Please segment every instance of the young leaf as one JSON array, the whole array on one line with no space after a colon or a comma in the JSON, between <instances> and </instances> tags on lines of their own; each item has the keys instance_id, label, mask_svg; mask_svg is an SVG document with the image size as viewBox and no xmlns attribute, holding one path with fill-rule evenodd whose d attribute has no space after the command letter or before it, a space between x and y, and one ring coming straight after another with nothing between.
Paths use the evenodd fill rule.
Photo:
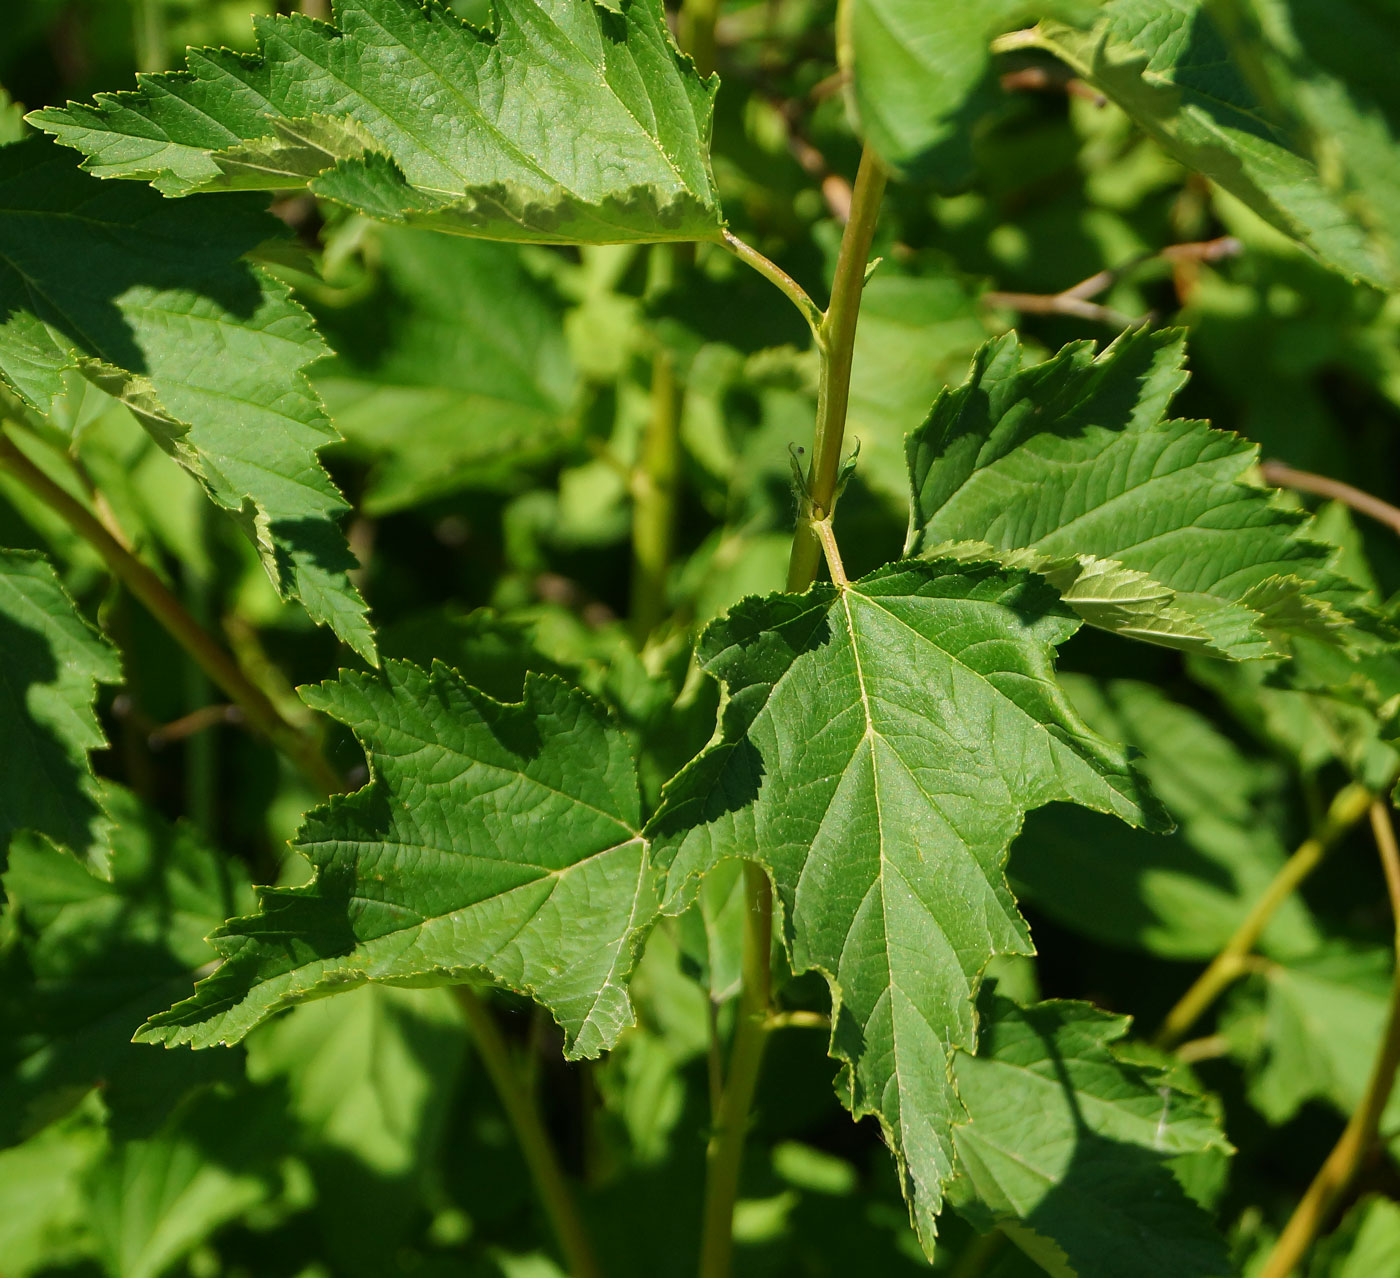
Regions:
<instances>
[{"instance_id":1,"label":"young leaf","mask_svg":"<svg viewBox=\"0 0 1400 1278\"><path fill-rule=\"evenodd\" d=\"M571 426L576 377L564 337L561 308L521 266L518 249L385 226L376 245L382 285L354 307L325 307L317 323L337 353L315 369L314 382L351 447L374 462L362 507L368 515L381 515L454 490L508 485L530 463L546 459L563 445Z\"/></svg>"},{"instance_id":2,"label":"young leaf","mask_svg":"<svg viewBox=\"0 0 1400 1278\"><path fill-rule=\"evenodd\" d=\"M199 1060L132 1045L130 1039L143 1020L186 990L193 973L216 956L204 938L232 912L248 906L252 893L236 864L225 861L187 826L171 826L129 792L109 783L96 792L112 820L111 849L105 876L38 839L17 839L4 880L15 941L4 954L0 1001L0 1091L7 1099L0 1111L0 1145L53 1120L95 1087L101 1087L114 1130L149 1130L190 1087L229 1075L238 1061Z\"/></svg>"},{"instance_id":3,"label":"young leaf","mask_svg":"<svg viewBox=\"0 0 1400 1278\"><path fill-rule=\"evenodd\" d=\"M138 90L32 113L31 122L87 155L86 167L100 176L146 179L167 195L214 189L277 189L300 186L372 217L494 239L578 243L715 239L723 225L708 159L715 80L702 80L670 41L660 0L624 0L613 8L588 0L496 0L497 30L477 31L440 0L336 0L334 27L300 16L255 19L262 56L253 59L216 49L190 50L186 71L144 77Z\"/></svg>"},{"instance_id":4,"label":"young leaf","mask_svg":"<svg viewBox=\"0 0 1400 1278\"><path fill-rule=\"evenodd\" d=\"M231 921L211 938L225 961L186 1001L150 1020L136 1040L200 1046L235 1042L273 1013L295 1002L373 981L418 985L460 982L482 973L543 1003L565 1029L569 1056L597 1056L633 1021L626 983L641 934L655 913L655 887L647 841L641 834L637 771L624 735L590 697L551 677L528 676L522 704L501 704L480 693L440 662L429 673L404 662L389 662L381 679L351 673L303 693L308 704L348 725L368 748L374 780L365 788L311 814L296 841L318 870L306 887L262 889L260 914Z\"/></svg>"},{"instance_id":5,"label":"young leaf","mask_svg":"<svg viewBox=\"0 0 1400 1278\"><path fill-rule=\"evenodd\" d=\"M1062 799L1139 822L1159 821L1158 811L1123 753L1093 736L1054 682L1051 653L1079 624L1042 582L995 566L942 563L891 564L844 588L820 585L805 594L746 601L705 634L701 661L729 690L719 738L671 783L653 824L673 903L686 898L691 881L728 855L757 860L772 874L783 910L785 938L796 970L819 969L831 985L834 1007L831 1052L847 1064L839 1090L854 1115L876 1114L898 1161L912 1214L928 1248L952 1161L950 1127L962 1114L946 1068L952 1047L976 1047L974 1000L981 971L993 954L1030 952L1029 936L1002 874L1007 848L1028 809Z\"/></svg>"},{"instance_id":6,"label":"young leaf","mask_svg":"<svg viewBox=\"0 0 1400 1278\"><path fill-rule=\"evenodd\" d=\"M1126 1033L1127 1021L1078 1002L1048 1002L1022 1008L1003 998L984 999L982 1041L977 1056L959 1050L954 1061L955 1084L969 1117L952 1129L960 1176L951 1192L961 1211L984 1231L997 1226L1050 1273L1092 1274L1099 1278L1220 1278L1233 1272L1223 1243L1205 1212L1192 1202L1170 1171L1172 1157L1229 1150L1215 1113L1197 1096L1177 1090L1158 1072L1118 1059L1112 1044Z\"/></svg>"},{"instance_id":7,"label":"young leaf","mask_svg":"<svg viewBox=\"0 0 1400 1278\"><path fill-rule=\"evenodd\" d=\"M1185 379L1181 333L1143 330L1124 335L1095 358L1092 342L1072 343L1046 363L1025 367L1015 334L993 341L980 351L967 384L940 395L927 422L907 442L913 494L908 549L945 554L947 541L976 543L957 553L984 558L991 548L1008 562L1042 573L1089 624L1167 646L1239 658L1268 657L1292 634L1329 631L1344 619L1338 608L1358 592L1330 570L1331 548L1306 538L1307 516L1249 479L1258 448L1201 422L1165 419L1166 410Z\"/></svg>"},{"instance_id":8,"label":"young leaf","mask_svg":"<svg viewBox=\"0 0 1400 1278\"><path fill-rule=\"evenodd\" d=\"M136 187L105 185L79 172L55 146L37 138L0 149L0 350L0 377L39 413L52 414L65 392L65 373L74 369L125 404L162 447L196 477L256 545L281 596L300 598L307 611L368 659L375 652L363 602L345 575L353 559L336 524L347 507L316 459L316 449L337 438L302 370L326 351L305 314L282 287L239 258L278 229L252 196L223 201L173 202Z\"/></svg>"},{"instance_id":9,"label":"young leaf","mask_svg":"<svg viewBox=\"0 0 1400 1278\"><path fill-rule=\"evenodd\" d=\"M1096 25L1086 31L1054 21L1043 22L1016 47L1034 44L1055 54L1119 106L1174 159L1218 183L1272 225L1302 243L1326 264L1352 277L1380 284L1400 282L1369 238L1364 223L1352 214L1347 197L1324 182L1317 165L1291 145L1283 120L1262 103L1208 13L1206 0L1109 0Z\"/></svg>"},{"instance_id":10,"label":"young leaf","mask_svg":"<svg viewBox=\"0 0 1400 1278\"><path fill-rule=\"evenodd\" d=\"M0 870L12 837L20 830L33 830L86 857L98 854L106 839L108 823L88 761L88 752L107 745L93 708L98 683L118 683L122 677L118 653L80 616L47 560L37 554L0 549L0 730L6 749L6 765L0 772Z\"/></svg>"}]
</instances>

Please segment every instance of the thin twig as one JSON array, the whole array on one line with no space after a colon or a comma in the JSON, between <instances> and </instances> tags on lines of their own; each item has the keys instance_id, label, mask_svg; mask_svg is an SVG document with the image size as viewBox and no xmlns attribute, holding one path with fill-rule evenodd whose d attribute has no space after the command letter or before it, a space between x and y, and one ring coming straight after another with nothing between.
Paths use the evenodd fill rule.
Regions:
<instances>
[{"instance_id":1,"label":"thin twig","mask_svg":"<svg viewBox=\"0 0 1400 1278\"><path fill-rule=\"evenodd\" d=\"M147 735L148 746L153 750L158 750L176 742L198 734L216 726L243 722L244 715L240 707L234 704L218 704L201 707L177 719L154 728Z\"/></svg>"},{"instance_id":2,"label":"thin twig","mask_svg":"<svg viewBox=\"0 0 1400 1278\"><path fill-rule=\"evenodd\" d=\"M1284 463L1266 459L1260 465L1261 476L1266 484L1277 487L1287 488L1338 501L1384 524L1400 535L1400 509L1352 485L1310 472L1296 469Z\"/></svg>"},{"instance_id":3,"label":"thin twig","mask_svg":"<svg viewBox=\"0 0 1400 1278\"><path fill-rule=\"evenodd\" d=\"M1295 1209L1260 1273L1258 1278L1286 1278L1299 1267L1358 1174L1367 1155L1375 1147L1380 1120L1393 1089L1400 1062L1400 851L1387 804L1377 799L1370 807L1371 821L1384 872L1395 923L1396 964L1382 1040L1363 1097L1351 1115L1342 1134Z\"/></svg>"},{"instance_id":4,"label":"thin twig","mask_svg":"<svg viewBox=\"0 0 1400 1278\"><path fill-rule=\"evenodd\" d=\"M1353 782L1337 793L1321 825L1298 848L1280 870L1220 952L1166 1016L1153 1042L1164 1050L1175 1046L1232 982L1251 969L1250 954L1274 914L1322 860L1328 850L1365 815L1373 799L1369 790Z\"/></svg>"},{"instance_id":5,"label":"thin twig","mask_svg":"<svg viewBox=\"0 0 1400 1278\"><path fill-rule=\"evenodd\" d=\"M829 1031L831 1023L830 1017L820 1012L802 1009L790 1009L771 1012L768 1019L769 1028L775 1030L790 1028L823 1029Z\"/></svg>"},{"instance_id":6,"label":"thin twig","mask_svg":"<svg viewBox=\"0 0 1400 1278\"><path fill-rule=\"evenodd\" d=\"M1007 91L1038 91L1061 92L1087 100L1100 109L1109 101L1105 95L1063 67L1030 66L1003 74L1000 78L1001 87Z\"/></svg>"},{"instance_id":7,"label":"thin twig","mask_svg":"<svg viewBox=\"0 0 1400 1278\"><path fill-rule=\"evenodd\" d=\"M992 291L982 295L983 304L1034 314L1060 314L1121 328L1133 327L1149 320L1150 316L1134 318L1114 309L1089 301L1134 271L1157 259L1173 263L1219 261L1238 254L1241 250L1240 240L1226 236L1208 240L1169 245L1156 252L1138 256L1115 267L1102 270L1058 293L1043 294Z\"/></svg>"}]
</instances>

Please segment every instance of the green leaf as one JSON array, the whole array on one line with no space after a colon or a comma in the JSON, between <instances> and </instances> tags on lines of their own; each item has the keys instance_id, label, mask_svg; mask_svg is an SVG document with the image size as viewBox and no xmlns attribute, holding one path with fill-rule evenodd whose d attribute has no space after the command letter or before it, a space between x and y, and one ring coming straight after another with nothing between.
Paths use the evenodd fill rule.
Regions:
<instances>
[{"instance_id":1,"label":"green leaf","mask_svg":"<svg viewBox=\"0 0 1400 1278\"><path fill-rule=\"evenodd\" d=\"M977 559L989 553L1044 575L1090 625L1167 646L1237 658L1259 658L1284 649L1290 634L1331 633L1358 591L1329 568L1333 549L1306 537L1307 516L1250 478L1258 450L1244 440L1200 422L1167 419L1164 413L1185 379L1183 335L1143 329L1123 336L1096 357L1092 342L1073 343L1044 363L1026 366L1015 334L990 342L978 355L967 383L939 397L928 420L907 443L913 494L908 550L931 554L947 553L946 543L975 543L956 553Z\"/></svg>"},{"instance_id":2,"label":"green leaf","mask_svg":"<svg viewBox=\"0 0 1400 1278\"><path fill-rule=\"evenodd\" d=\"M1174 159L1211 179L1272 225L1302 243L1328 265L1352 277L1376 283L1392 282L1388 267L1342 193L1325 182L1316 164L1291 143L1285 120L1261 101L1246 73L1234 60L1202 0L1110 0L1093 29L1085 30L1052 21L1042 23L1015 47L1039 46L1056 55L1117 104Z\"/></svg>"},{"instance_id":3,"label":"green leaf","mask_svg":"<svg viewBox=\"0 0 1400 1278\"><path fill-rule=\"evenodd\" d=\"M1308 1100L1325 1100L1342 1114L1350 1114L1361 1101L1382 1036L1391 989L1393 955L1387 949L1360 949L1334 944L1312 957L1268 964L1261 974L1235 994L1224 1018L1224 1031L1245 1065L1249 1099L1273 1124L1289 1120ZM1400 1095L1392 1095L1382 1126L1389 1131L1400 1117Z\"/></svg>"},{"instance_id":4,"label":"green leaf","mask_svg":"<svg viewBox=\"0 0 1400 1278\"><path fill-rule=\"evenodd\" d=\"M835 1005L831 1052L847 1064L838 1091L855 1116L875 1114L896 1156L913 1217L928 1248L952 1159L950 1128L962 1113L946 1069L951 1048L976 1046L975 993L982 969L994 953L1029 953L1029 936L1002 875L1007 848L1028 809L1056 800L1072 801L1134 821L1157 821L1156 809L1123 753L1095 738L1054 683L1051 654L1078 626L1049 589L1029 576L984 564L904 563L883 568L844 589L821 585L804 594L746 601L706 633L701 661L729 690L719 738L669 786L654 825L673 903L686 899L692 880L729 855L756 860L772 874L782 907L786 942L796 971L817 969L828 979Z\"/></svg>"},{"instance_id":5,"label":"green leaf","mask_svg":"<svg viewBox=\"0 0 1400 1278\"><path fill-rule=\"evenodd\" d=\"M954 1083L969 1117L952 1129L961 1174L955 1193L960 1209L984 1231L997 1226L1052 1275L1092 1274L1097 1278L1212 1278L1233 1273L1223 1242L1206 1215L1188 1196L1170 1171L1172 1159L1210 1151L1229 1153L1216 1112L1198 1096L1175 1089L1160 1071L1125 1062L1112 1049L1129 1022L1079 1002L1048 1002L1022 1008L1002 998L984 999L982 1043L976 1056L960 1050L954 1060Z\"/></svg>"},{"instance_id":6,"label":"green leaf","mask_svg":"<svg viewBox=\"0 0 1400 1278\"><path fill-rule=\"evenodd\" d=\"M300 598L308 613L369 659L375 652L363 602L345 575L355 563L337 526L347 506L315 458L317 449L337 438L302 370L326 351L305 314L279 285L239 257L279 230L252 196L230 200L174 202L134 187L105 185L78 172L55 146L38 138L0 149L0 376L36 411L52 415L65 395L66 374L73 369L127 405L162 447L202 483L212 500L230 514L256 546L281 596Z\"/></svg>"},{"instance_id":7,"label":"green leaf","mask_svg":"<svg viewBox=\"0 0 1400 1278\"><path fill-rule=\"evenodd\" d=\"M107 1156L87 1171L84 1198L96 1251L111 1278L159 1278L221 1226L240 1217L274 1193L278 1182L279 1139L284 1131L275 1096L222 1095L214 1091L191 1099L159 1132L145 1139L117 1142Z\"/></svg>"},{"instance_id":8,"label":"green leaf","mask_svg":"<svg viewBox=\"0 0 1400 1278\"><path fill-rule=\"evenodd\" d=\"M503 705L478 692L440 662L430 672L392 661L381 679L351 673L302 693L308 704L352 728L368 750L374 779L365 789L310 814L296 841L318 870L306 888L263 888L259 915L231 921L212 938L225 961L186 1001L148 1021L136 1040L202 1046L236 1041L276 1011L302 1000L373 981L426 985L462 982L482 973L543 1003L565 1029L569 1056L597 1056L634 1018L625 985L641 935L655 913L655 887L646 838L641 837L638 774L624 735L594 700L554 678L529 675L521 704Z\"/></svg>"},{"instance_id":9,"label":"green leaf","mask_svg":"<svg viewBox=\"0 0 1400 1278\"><path fill-rule=\"evenodd\" d=\"M0 549L0 731L7 762L0 774L0 869L12 837L20 830L33 830L82 855L99 857L109 827L88 762L88 752L108 744L93 709L98 684L121 682L121 665L116 651L80 616L47 560L36 554Z\"/></svg>"},{"instance_id":10,"label":"green leaf","mask_svg":"<svg viewBox=\"0 0 1400 1278\"><path fill-rule=\"evenodd\" d=\"M185 991L194 973L216 956L204 938L233 912L251 903L251 892L239 868L214 852L187 825L171 826L128 792L107 782L95 793L113 821L105 876L38 839L17 839L4 880L15 939L0 958L3 984L0 1000L0 1086L7 1102L0 1110L0 1144L51 1121L96 1086L101 1087L115 1131L149 1130L189 1088L238 1070L238 1061L199 1060L133 1045L130 1038L145 1018Z\"/></svg>"},{"instance_id":11,"label":"green leaf","mask_svg":"<svg viewBox=\"0 0 1400 1278\"><path fill-rule=\"evenodd\" d=\"M840 49L843 65L848 69L861 132L886 163L915 177L928 179L945 188L963 185L974 175L973 125L1005 98L991 71L990 39L1036 14L1052 13L1069 21L1093 9L1085 0L1041 0L987 0L974 6L952 0L849 0L847 36Z\"/></svg>"},{"instance_id":12,"label":"green leaf","mask_svg":"<svg viewBox=\"0 0 1400 1278\"><path fill-rule=\"evenodd\" d=\"M252 59L214 48L189 52L186 72L144 77L138 90L33 113L29 120L87 155L86 167L100 176L147 179L166 195L213 189L279 189L299 186L372 217L494 239L573 243L718 239L722 222L708 157L715 80L702 80L670 41L660 0L624 0L617 13L587 0L497 0L495 32L476 31L439 0L337 0L334 27L299 16L254 19L262 55Z\"/></svg>"},{"instance_id":13,"label":"green leaf","mask_svg":"<svg viewBox=\"0 0 1400 1278\"><path fill-rule=\"evenodd\" d=\"M1275 762L1247 755L1200 714L1174 701L1153 685L1123 679L1100 684L1079 675L1061 677L1076 709L1094 730L1141 753L1138 766L1179 827L1171 835L1153 835L1101 817L1053 806L1032 814L1013 848L1009 877L1018 893L1065 926L1106 943L1177 959L1209 959L1223 947L1285 862L1289 850L1278 833L1287 794L1297 781ZM1289 897L1272 917L1260 943L1267 954L1299 954L1316 947L1320 934L1298 897Z\"/></svg>"},{"instance_id":14,"label":"green leaf","mask_svg":"<svg viewBox=\"0 0 1400 1278\"><path fill-rule=\"evenodd\" d=\"M324 1263L348 1275L391 1271L421 1211L440 1149L448 1135L467 1042L457 1001L448 990L405 990L366 985L341 997L313 1001L266 1025L247 1040L248 1074L256 1082L285 1085L287 1105L277 1112L295 1132L295 1144L316 1178L322 1211L335 1222L323 1231Z\"/></svg>"},{"instance_id":15,"label":"green leaf","mask_svg":"<svg viewBox=\"0 0 1400 1278\"><path fill-rule=\"evenodd\" d=\"M376 517L454 490L508 487L527 465L548 460L570 436L577 378L565 342L560 304L523 267L514 248L385 227L375 246L382 275L379 287L354 307L324 307L317 320L337 355L317 366L313 381L350 446L374 463L362 509Z\"/></svg>"},{"instance_id":16,"label":"green leaf","mask_svg":"<svg viewBox=\"0 0 1400 1278\"><path fill-rule=\"evenodd\" d=\"M1364 1199L1349 1211L1336 1231L1321 1241L1318 1247L1315 1266L1309 1270L1310 1278L1369 1278L1385 1272L1400 1252L1400 1204L1379 1196L1372 1196Z\"/></svg>"}]
</instances>

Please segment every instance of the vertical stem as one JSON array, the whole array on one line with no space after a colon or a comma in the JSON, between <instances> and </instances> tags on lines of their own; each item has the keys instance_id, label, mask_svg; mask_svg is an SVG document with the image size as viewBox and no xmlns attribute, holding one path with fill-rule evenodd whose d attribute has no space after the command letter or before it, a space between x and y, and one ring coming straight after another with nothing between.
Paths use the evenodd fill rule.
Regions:
<instances>
[{"instance_id":1,"label":"vertical stem","mask_svg":"<svg viewBox=\"0 0 1400 1278\"><path fill-rule=\"evenodd\" d=\"M469 986L459 985L453 987L483 1066L490 1078L513 1131L572 1278L601 1278L601 1271L571 1187L565 1177L539 1113L527 1090L521 1084L521 1075L488 1008Z\"/></svg>"},{"instance_id":2,"label":"vertical stem","mask_svg":"<svg viewBox=\"0 0 1400 1278\"><path fill-rule=\"evenodd\" d=\"M666 582L674 547L680 472L679 393L673 355L663 346L653 356L650 418L645 432L634 480L633 535L633 565L630 614L634 637L640 647L666 614Z\"/></svg>"},{"instance_id":3,"label":"vertical stem","mask_svg":"<svg viewBox=\"0 0 1400 1278\"><path fill-rule=\"evenodd\" d=\"M1329 849L1365 815L1372 801L1369 790L1353 782L1337 793L1319 827L1289 858L1221 951L1166 1016L1154 1040L1157 1046L1169 1049L1183 1039L1192 1026L1246 968L1246 959L1276 911L1321 861Z\"/></svg>"},{"instance_id":4,"label":"vertical stem","mask_svg":"<svg viewBox=\"0 0 1400 1278\"><path fill-rule=\"evenodd\" d=\"M1391 1094L1400 1064L1400 852L1387 806L1379 800L1371 805L1370 816L1385 875L1395 922L1396 965L1383 1035L1365 1092L1338 1141L1322 1165L1287 1224L1259 1274L1259 1278L1285 1278L1299 1267L1312 1245L1325 1226L1337 1204L1353 1183L1364 1159L1376 1141L1380 1119Z\"/></svg>"},{"instance_id":5,"label":"vertical stem","mask_svg":"<svg viewBox=\"0 0 1400 1278\"><path fill-rule=\"evenodd\" d=\"M744 867L747 902L742 953L743 983L727 1076L716 1112L708 1151L701 1254L699 1278L727 1278L731 1274L733 1245L732 1221L751 1109L766 1043L771 985L772 893L766 870L750 861Z\"/></svg>"},{"instance_id":6,"label":"vertical stem","mask_svg":"<svg viewBox=\"0 0 1400 1278\"><path fill-rule=\"evenodd\" d=\"M6 436L0 431L0 466L68 523L71 528L97 551L112 572L243 712L248 723L288 757L316 787L329 794L343 789L342 780L324 759L317 741L285 720L267 696L196 621L151 569L134 556L90 511L35 466Z\"/></svg>"},{"instance_id":7,"label":"vertical stem","mask_svg":"<svg viewBox=\"0 0 1400 1278\"><path fill-rule=\"evenodd\" d=\"M772 889L765 869L751 862L745 864L745 891L743 985L728 1069L708 1150L700 1278L729 1278L732 1266L732 1223L744 1147L767 1034L771 995ZM869 149L863 153L853 191L852 208L839 251L831 302L818 328L821 370L812 462L808 477L809 504L796 529L787 589L800 592L812 584L821 561L822 543L812 524L829 517L838 479L860 297L887 175Z\"/></svg>"},{"instance_id":8,"label":"vertical stem","mask_svg":"<svg viewBox=\"0 0 1400 1278\"><path fill-rule=\"evenodd\" d=\"M884 167L868 146L863 152L853 190L851 212L839 250L830 304L818 329L821 366L813 450L807 481L811 507L797 525L789 566L787 590L803 591L815 580L823 552L812 523L830 516L838 477L848 406L853 349L868 258L886 182Z\"/></svg>"}]
</instances>

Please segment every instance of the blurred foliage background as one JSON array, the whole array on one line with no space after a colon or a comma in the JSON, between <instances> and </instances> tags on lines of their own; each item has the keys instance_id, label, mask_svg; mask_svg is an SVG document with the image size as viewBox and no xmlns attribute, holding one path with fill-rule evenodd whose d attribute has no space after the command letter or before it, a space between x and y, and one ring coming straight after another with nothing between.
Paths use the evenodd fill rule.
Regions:
<instances>
[{"instance_id":1,"label":"blurred foliage background","mask_svg":"<svg viewBox=\"0 0 1400 1278\"><path fill-rule=\"evenodd\" d=\"M84 877L38 842L12 852L0 946L0 1275L249 1275L554 1274L518 1153L447 992L370 988L296 1009L231 1051L190 1054L126 1043L141 1017L184 993L214 925L251 906L249 883L304 879L284 845L313 795L217 713L205 681L61 525L0 479L4 544L50 548L71 590L121 637L129 686L102 709L114 745L97 763L178 824L132 819L111 883ZM649 795L710 736L717 694L691 667L688 634L745 594L781 588L792 520L788 449L810 435L815 367L799 319L767 284L716 250L668 270L663 256L631 248L519 249L373 225L298 196L275 205L290 234L259 255L292 285L335 351L312 375L346 441L322 455L355 509L349 532L386 654L451 661L496 696L516 697L526 663L566 671L610 702L639 744ZM961 147L927 180L893 187L862 312L849 433L862 441L859 466L841 515L852 576L899 553L907 514L901 440L986 338L1014 325L1043 352L1144 320L1188 328L1192 378L1176 409L1257 440L1266 455L1400 500L1400 300L1335 277L1244 208L1179 168L1120 114L1044 57L1011 54L990 64L962 119ZM1295 694L1250 690L1247 676L1086 630L1064 652L1073 694L1096 729L1136 745L1182 829L1161 840L1082 812L1038 812L1014 850L1011 870L1042 954L996 973L1012 994L1084 997L1152 1026L1224 938L1370 742ZM1196 1064L1242 1153L1204 1187L1247 1264L1325 1154L1363 1079L1385 1004L1389 926L1374 858L1347 844L1267 934L1261 969L1235 990ZM606 1061L566 1071L542 1014L500 999L614 1275L668 1274L692 1267L707 1120L709 1016L728 1016L735 975L710 935L736 907L732 878L713 876L705 910L656 931L637 979L641 1026ZM737 0L722 12L714 165L731 225L818 295L829 278L859 148L834 69L834 2ZM744 1275L900 1274L925 1268L877 1133L836 1108L820 1029L777 1034L765 1072L737 1227ZM350 659L277 600L250 548L120 409L94 391L70 402L76 455L151 560L301 714L290 688ZM131 85L134 72L177 65L185 44L253 48L250 0L9 0L0 39L0 137L19 137L24 110ZM682 445L676 563L651 607L670 622L640 653L629 629L631 473L660 393L675 393ZM1380 600L1400 586L1395 535L1331 508L1325 525ZM1105 284L1074 315L1047 310L1042 299L1107 270ZM947 1273L969 1231L949 1215L938 1270ZM1400 1193L1393 1164L1369 1167L1362 1192ZM822 990L802 981L787 998L819 1008ZM349 739L335 745L340 766L364 767ZM1027 1263L1007 1254L989 1272L1011 1278ZM470 0L455 7L482 22L489 6ZM103 947L121 929L123 961Z\"/></svg>"}]
</instances>

